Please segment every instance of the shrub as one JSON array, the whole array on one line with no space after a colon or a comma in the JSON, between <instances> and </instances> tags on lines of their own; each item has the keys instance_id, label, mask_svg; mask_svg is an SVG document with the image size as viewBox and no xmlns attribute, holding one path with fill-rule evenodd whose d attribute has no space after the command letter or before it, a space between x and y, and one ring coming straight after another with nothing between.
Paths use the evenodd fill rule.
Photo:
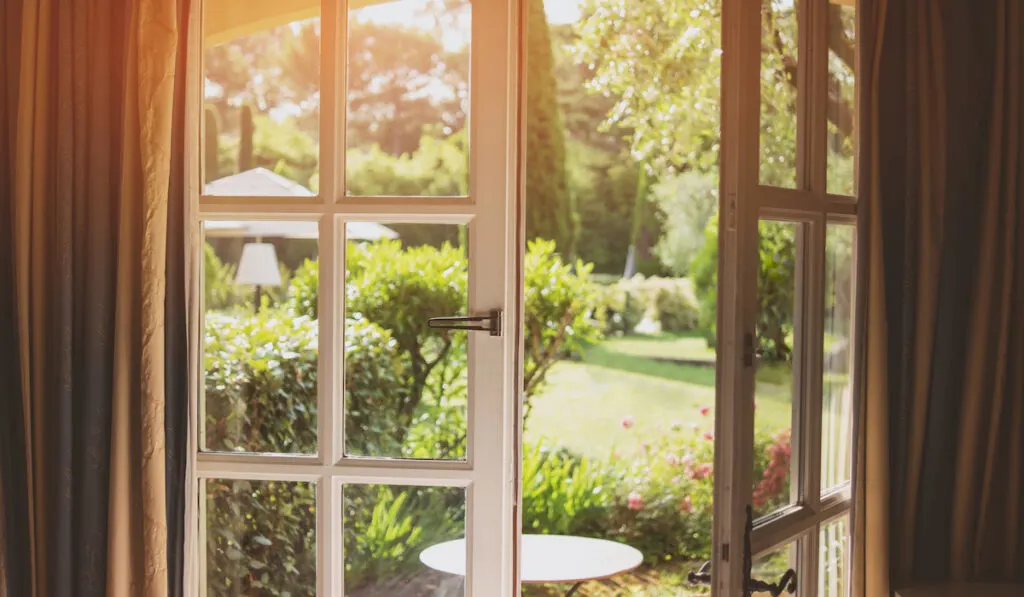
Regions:
<instances>
[{"instance_id":1,"label":"shrub","mask_svg":"<svg viewBox=\"0 0 1024 597\"><path fill-rule=\"evenodd\" d=\"M600 292L600 303L601 309L600 320L605 324L604 332L609 335L627 335L632 333L643 319L648 307L648 302L641 296L632 280L621 280L610 286L604 286Z\"/></svg>"},{"instance_id":2,"label":"shrub","mask_svg":"<svg viewBox=\"0 0 1024 597\"><path fill-rule=\"evenodd\" d=\"M760 340L764 360L768 362L788 361L791 355L790 347L793 328L794 291L796 262L795 233L792 225L784 222L761 221L759 225L758 302L757 336ZM696 255L691 265L696 294L700 304L699 327L712 347L715 340L718 276L718 231L717 218L711 218L706 231L704 243Z\"/></svg>"},{"instance_id":3,"label":"shrub","mask_svg":"<svg viewBox=\"0 0 1024 597\"><path fill-rule=\"evenodd\" d=\"M594 320L598 302L594 287L587 279L592 267L578 260L573 266L563 262L555 250L555 245L552 241L536 240L529 243L524 262L524 308L525 312L524 331L524 417L528 417L531 399L543 385L549 370L563 354L578 352L587 344L596 341L601 334Z\"/></svg>"},{"instance_id":4,"label":"shrub","mask_svg":"<svg viewBox=\"0 0 1024 597\"><path fill-rule=\"evenodd\" d=\"M576 456L566 451L550 449L539 443L524 449L522 468L523 490L522 508L523 532L537 534L574 534L588 536L602 536L607 530L604 525L607 519L607 513L613 501L613 476L603 467L603 463Z\"/></svg>"},{"instance_id":5,"label":"shrub","mask_svg":"<svg viewBox=\"0 0 1024 597\"><path fill-rule=\"evenodd\" d=\"M685 279L652 279L655 285L653 304L654 311L663 331L676 333L690 331L697 328L699 316L699 307L694 295L692 281Z\"/></svg>"},{"instance_id":6,"label":"shrub","mask_svg":"<svg viewBox=\"0 0 1024 597\"><path fill-rule=\"evenodd\" d=\"M599 318L607 335L624 335L634 333L642 322L648 321L664 332L683 332L698 329L699 310L691 281L683 278L642 277L638 275L628 279L621 279L611 285L599 287L601 312Z\"/></svg>"},{"instance_id":7,"label":"shrub","mask_svg":"<svg viewBox=\"0 0 1024 597\"><path fill-rule=\"evenodd\" d=\"M313 597L316 593L316 527L315 492L312 483L210 479L205 481L207 505L207 581L211 595L284 595Z\"/></svg>"},{"instance_id":8,"label":"shrub","mask_svg":"<svg viewBox=\"0 0 1024 597\"><path fill-rule=\"evenodd\" d=\"M210 312L206 314L204 347L205 361L206 447L213 450L289 453L312 453L316 451L317 329L316 320L281 309L264 309L256 314L247 313L238 315Z\"/></svg>"},{"instance_id":9,"label":"shrub","mask_svg":"<svg viewBox=\"0 0 1024 597\"><path fill-rule=\"evenodd\" d=\"M345 583L346 593L370 584L397 585L409 583L410 578L424 569L418 558L420 552L431 545L462 536L465 528L465 491L459 488L415 487L400 487L384 485L352 485L344 486L344 515Z\"/></svg>"},{"instance_id":10,"label":"shrub","mask_svg":"<svg viewBox=\"0 0 1024 597\"><path fill-rule=\"evenodd\" d=\"M713 217L709 222L704 234L704 241L694 257L690 268L696 296L698 300L698 327L707 341L709 347L716 347L718 267L718 226L717 217Z\"/></svg>"}]
</instances>

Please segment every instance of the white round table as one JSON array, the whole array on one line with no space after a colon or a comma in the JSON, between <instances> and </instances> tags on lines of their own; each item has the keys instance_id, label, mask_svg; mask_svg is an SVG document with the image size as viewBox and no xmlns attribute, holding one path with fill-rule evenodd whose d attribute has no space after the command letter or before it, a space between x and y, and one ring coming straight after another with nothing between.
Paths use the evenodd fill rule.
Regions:
<instances>
[{"instance_id":1,"label":"white round table","mask_svg":"<svg viewBox=\"0 0 1024 597\"><path fill-rule=\"evenodd\" d=\"M592 538L558 535L535 535L523 534L521 548L521 582L531 584L569 583L573 585L564 597L571 597L584 582L612 577L637 568L643 561L643 554L633 547L613 541ZM429 568L456 575L465 576L467 551L464 538L429 546L420 555L421 562Z\"/></svg>"}]
</instances>

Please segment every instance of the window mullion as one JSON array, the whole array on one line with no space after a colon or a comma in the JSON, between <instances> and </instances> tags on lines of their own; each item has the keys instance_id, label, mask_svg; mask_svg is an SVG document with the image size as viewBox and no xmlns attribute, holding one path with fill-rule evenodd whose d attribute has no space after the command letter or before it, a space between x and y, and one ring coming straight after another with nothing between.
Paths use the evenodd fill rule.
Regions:
<instances>
[{"instance_id":1,"label":"window mullion","mask_svg":"<svg viewBox=\"0 0 1024 597\"><path fill-rule=\"evenodd\" d=\"M337 303L339 288L337 258L342 244L337 219L330 208L336 201L343 186L340 164L344 163L341 156L344 126L343 113L340 103L344 64L345 14L341 0L322 0L321 9L320 154L319 197L324 207L320 221L320 251L318 256L319 294L318 332L319 336L318 435L319 458L325 464L333 464L340 455L340 444L337 440L341 413L336 411L338 391L341 386L343 346L343 326L337 325L336 315L342 312ZM342 549L339 537L343 536L340 502L340 488L331 474L325 474L317 484L317 592L322 597L340 595L344 586Z\"/></svg>"},{"instance_id":2,"label":"window mullion","mask_svg":"<svg viewBox=\"0 0 1024 597\"><path fill-rule=\"evenodd\" d=\"M808 233L802 248L805 271L803 294L803 344L801 388L803 392L801 403L801 420L802 435L800 447L802 501L816 511L820 508L821 483L822 389L824 294L825 244L826 222L824 216L817 216L808 227Z\"/></svg>"},{"instance_id":3,"label":"window mullion","mask_svg":"<svg viewBox=\"0 0 1024 597\"><path fill-rule=\"evenodd\" d=\"M804 137L807 143L810 190L823 199L827 197L827 172L828 152L827 143L828 87L829 80L828 65L828 0L816 0L812 2L805 2L807 9L806 13L808 26L802 30L807 32L804 44L807 48L807 86L805 95L807 99L807 117Z\"/></svg>"}]
</instances>

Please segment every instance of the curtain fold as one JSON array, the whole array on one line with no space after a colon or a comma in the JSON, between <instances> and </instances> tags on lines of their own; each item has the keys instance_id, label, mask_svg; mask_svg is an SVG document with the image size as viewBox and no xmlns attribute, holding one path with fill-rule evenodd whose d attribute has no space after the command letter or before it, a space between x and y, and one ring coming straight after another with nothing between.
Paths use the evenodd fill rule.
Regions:
<instances>
[{"instance_id":1,"label":"curtain fold","mask_svg":"<svg viewBox=\"0 0 1024 597\"><path fill-rule=\"evenodd\" d=\"M858 462L854 581L857 594L879 597L910 583L950 580L1023 581L1024 577L1024 396L1024 187L1022 65L1024 58L1024 12L1018 1L915 0L906 2L878 0L863 25L873 41L863 104L868 164L862 183L867 190L863 226L870 240L861 255L866 264L867 295L861 438Z\"/></svg>"},{"instance_id":2,"label":"curtain fold","mask_svg":"<svg viewBox=\"0 0 1024 597\"><path fill-rule=\"evenodd\" d=\"M0 167L0 217L11 229L0 242L10 244L0 263L0 347L4 369L0 391L0 503L4 508L5 587L11 596L161 596L180 589L181 544L182 505L168 498L184 490L185 383L183 281L168 282L168 276L183 276L182 159L172 160L183 144L172 137L172 123L181 117L184 97L182 3L157 0L5 0L2 6L5 51L0 133L14 163Z\"/></svg>"}]
</instances>

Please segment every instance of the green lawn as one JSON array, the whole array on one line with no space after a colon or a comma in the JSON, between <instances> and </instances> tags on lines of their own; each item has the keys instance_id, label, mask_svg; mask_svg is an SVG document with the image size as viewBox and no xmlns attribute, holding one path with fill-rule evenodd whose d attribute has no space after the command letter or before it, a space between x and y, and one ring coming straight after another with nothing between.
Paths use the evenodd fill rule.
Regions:
<instances>
[{"instance_id":1,"label":"green lawn","mask_svg":"<svg viewBox=\"0 0 1024 597\"><path fill-rule=\"evenodd\" d=\"M607 457L615 451L628 452L655 435L667 432L675 422L699 434L713 430L713 412L707 416L699 414L702 407L714 408L714 366L686 365L656 360L663 357L714 362L714 352L698 336L652 336L609 339L586 350L581 362L560 361L550 372L547 385L535 399L526 430L526 440L544 439L592 457ZM774 368L758 372L756 427L772 432L789 427L791 402L785 369ZM634 417L635 425L627 432L619 424L626 415Z\"/></svg>"}]
</instances>

